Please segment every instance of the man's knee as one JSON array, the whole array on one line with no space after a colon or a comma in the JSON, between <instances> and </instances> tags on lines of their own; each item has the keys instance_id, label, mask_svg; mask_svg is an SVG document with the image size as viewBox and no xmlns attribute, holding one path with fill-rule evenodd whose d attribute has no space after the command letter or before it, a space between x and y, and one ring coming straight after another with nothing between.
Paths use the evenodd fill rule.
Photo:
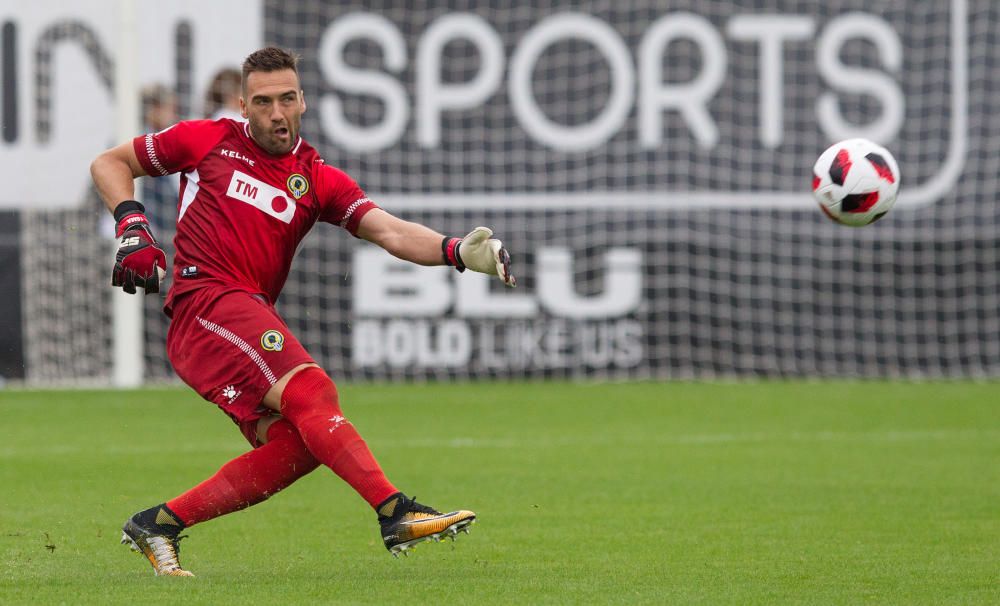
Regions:
<instances>
[{"instance_id":1,"label":"man's knee","mask_svg":"<svg viewBox=\"0 0 1000 606\"><path fill-rule=\"evenodd\" d=\"M265 444L270 440L269 431L271 426L278 421L283 419L278 415L270 415L261 418L257 421L255 430L258 441L261 445Z\"/></svg>"},{"instance_id":2,"label":"man's knee","mask_svg":"<svg viewBox=\"0 0 1000 606\"><path fill-rule=\"evenodd\" d=\"M259 420L258 425L258 435L261 439L262 444L259 448L266 451L267 462L259 465L268 466L280 470L280 474L284 477L284 481L280 483L279 490L317 467L319 463L313 456L306 446L301 436L294 426L286 419L276 414Z\"/></svg>"},{"instance_id":3,"label":"man's knee","mask_svg":"<svg viewBox=\"0 0 1000 606\"><path fill-rule=\"evenodd\" d=\"M331 419L343 419L339 403L339 399L335 384L323 370L317 367L305 369L294 375L284 388L280 398L280 413L298 428L303 421L314 418Z\"/></svg>"},{"instance_id":4,"label":"man's knee","mask_svg":"<svg viewBox=\"0 0 1000 606\"><path fill-rule=\"evenodd\" d=\"M262 402L267 407L273 410L280 412L281 406L281 399L284 393L286 387L293 377L302 371L311 368L321 369L316 363L305 363L297 366L291 369L276 381L265 395Z\"/></svg>"}]
</instances>

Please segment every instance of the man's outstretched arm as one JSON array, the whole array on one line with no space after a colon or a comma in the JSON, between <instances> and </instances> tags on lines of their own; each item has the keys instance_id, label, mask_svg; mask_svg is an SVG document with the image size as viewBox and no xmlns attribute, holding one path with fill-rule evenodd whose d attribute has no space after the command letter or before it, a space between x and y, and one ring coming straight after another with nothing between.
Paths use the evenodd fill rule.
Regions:
<instances>
[{"instance_id":1,"label":"man's outstretched arm","mask_svg":"<svg viewBox=\"0 0 1000 606\"><path fill-rule=\"evenodd\" d=\"M112 277L112 285L123 289L127 293L134 294L138 286L148 294L158 292L160 283L165 276L166 261L165 254L152 234L142 204L135 200L134 178L148 174L138 160L132 142L126 142L99 155L91 164L91 174L96 187L107 208L113 213L116 221L116 236L120 241Z\"/></svg>"},{"instance_id":2,"label":"man's outstretched arm","mask_svg":"<svg viewBox=\"0 0 1000 606\"><path fill-rule=\"evenodd\" d=\"M373 209L362 218L357 231L359 237L376 244L398 258L422 265L432 266L444 264L454 266L460 271L466 269L497 276L508 286L513 287L517 284L510 268L510 256L500 240L491 237L492 230L479 226L463 238L449 238L423 225L400 219L381 209Z\"/></svg>"},{"instance_id":3,"label":"man's outstretched arm","mask_svg":"<svg viewBox=\"0 0 1000 606\"><path fill-rule=\"evenodd\" d=\"M134 199L135 195L134 178L148 175L138 160L132 142L127 142L101 153L92 163L90 169L93 180L102 199L112 213L121 202Z\"/></svg>"}]
</instances>

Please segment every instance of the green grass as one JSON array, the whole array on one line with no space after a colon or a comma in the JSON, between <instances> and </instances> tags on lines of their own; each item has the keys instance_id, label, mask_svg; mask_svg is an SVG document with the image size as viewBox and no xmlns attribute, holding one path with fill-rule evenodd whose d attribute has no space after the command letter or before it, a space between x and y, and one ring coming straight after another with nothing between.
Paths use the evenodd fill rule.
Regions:
<instances>
[{"instance_id":1,"label":"green grass","mask_svg":"<svg viewBox=\"0 0 1000 606\"><path fill-rule=\"evenodd\" d=\"M1000 603L1000 384L994 383L863 383L374 385L340 386L345 409L397 485L438 508L471 508L480 515L471 535L450 544L424 544L410 558L395 560L381 547L372 511L333 474L322 468L266 503L190 529L181 559L196 579L154 578L146 561L118 544L120 523L133 512L167 499L197 483L246 447L234 425L211 405L185 390L0 392L0 604L220 603L430 603L973 604Z\"/></svg>"}]
</instances>

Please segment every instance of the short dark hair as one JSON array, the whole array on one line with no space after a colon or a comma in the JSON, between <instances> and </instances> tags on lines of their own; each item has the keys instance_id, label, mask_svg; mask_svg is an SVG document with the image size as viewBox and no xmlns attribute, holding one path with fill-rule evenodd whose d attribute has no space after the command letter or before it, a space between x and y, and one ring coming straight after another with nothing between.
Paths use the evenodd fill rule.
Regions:
<instances>
[{"instance_id":1,"label":"short dark hair","mask_svg":"<svg viewBox=\"0 0 1000 606\"><path fill-rule=\"evenodd\" d=\"M290 69L298 75L297 67L299 56L291 51L277 47L265 47L254 52L247 56L242 65L242 89L245 94L248 75L253 72L271 72Z\"/></svg>"}]
</instances>

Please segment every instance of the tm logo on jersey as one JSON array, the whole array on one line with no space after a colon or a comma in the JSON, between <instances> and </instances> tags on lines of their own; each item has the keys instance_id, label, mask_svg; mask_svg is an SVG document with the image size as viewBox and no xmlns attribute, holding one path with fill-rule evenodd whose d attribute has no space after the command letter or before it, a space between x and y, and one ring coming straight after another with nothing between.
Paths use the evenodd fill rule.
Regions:
<instances>
[{"instance_id":1,"label":"tm logo on jersey","mask_svg":"<svg viewBox=\"0 0 1000 606\"><path fill-rule=\"evenodd\" d=\"M236 200L246 203L271 216L289 225L295 213L295 200L291 199L285 192L238 170L234 170L226 195Z\"/></svg>"}]
</instances>

